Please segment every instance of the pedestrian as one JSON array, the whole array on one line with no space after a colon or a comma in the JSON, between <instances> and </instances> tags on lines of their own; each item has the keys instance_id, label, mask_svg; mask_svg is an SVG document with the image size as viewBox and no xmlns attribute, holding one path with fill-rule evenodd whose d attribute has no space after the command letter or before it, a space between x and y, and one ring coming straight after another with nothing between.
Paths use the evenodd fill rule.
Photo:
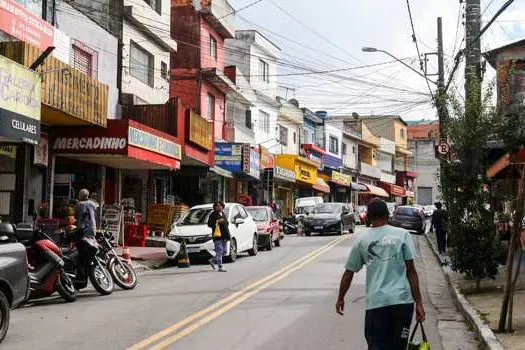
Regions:
<instances>
[{"instance_id":1,"label":"pedestrian","mask_svg":"<svg viewBox=\"0 0 525 350\"><path fill-rule=\"evenodd\" d=\"M95 237L96 231L96 221L95 217L96 205L89 197L90 193L87 189L81 189L78 194L78 201L75 208L76 224L75 241L80 257L78 260L79 265L77 278L80 280L87 278L86 270L89 259L93 253L96 245Z\"/></svg>"},{"instance_id":2,"label":"pedestrian","mask_svg":"<svg viewBox=\"0 0 525 350\"><path fill-rule=\"evenodd\" d=\"M228 221L224 212L225 204L217 200L213 205L213 210L208 219L208 225L212 230L212 236L215 248L215 255L209 262L214 271L226 272L223 266L223 258L225 254L227 243L231 238Z\"/></svg>"},{"instance_id":3,"label":"pedestrian","mask_svg":"<svg viewBox=\"0 0 525 350\"><path fill-rule=\"evenodd\" d=\"M447 246L447 240L446 223L448 219L448 215L446 211L442 207L442 202L436 202L435 204L436 210L433 212L431 222L431 230L435 231L437 242L439 254L443 256L446 254Z\"/></svg>"},{"instance_id":4,"label":"pedestrian","mask_svg":"<svg viewBox=\"0 0 525 350\"><path fill-rule=\"evenodd\" d=\"M369 202L367 214L372 228L357 237L351 250L340 285L336 308L338 314L343 315L345 303L344 298L350 287L354 274L358 272L366 265L366 299L365 336L369 350L406 350L415 304L416 317L417 321L424 321L425 313L420 292L417 272L414 265L414 249L411 235L408 231L388 225L389 211L385 201L376 198Z\"/></svg>"}]
</instances>

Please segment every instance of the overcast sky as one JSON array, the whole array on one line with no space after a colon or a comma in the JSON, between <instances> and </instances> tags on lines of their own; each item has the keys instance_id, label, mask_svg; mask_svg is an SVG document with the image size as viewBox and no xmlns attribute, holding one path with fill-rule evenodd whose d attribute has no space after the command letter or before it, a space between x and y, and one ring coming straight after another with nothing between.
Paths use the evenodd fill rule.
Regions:
<instances>
[{"instance_id":1,"label":"overcast sky","mask_svg":"<svg viewBox=\"0 0 525 350\"><path fill-rule=\"evenodd\" d=\"M389 57L381 53L365 53L360 50L364 46L379 47L402 59L414 67L418 68L416 48L411 38L412 33L407 8L406 0L327 0L323 2L311 0L263 0L253 6L239 12L236 19L237 29L258 29L282 49L282 61L278 74L294 74L322 70L341 69L391 61ZM301 105L315 110L327 110L333 114L357 112L363 114L398 114L407 119L435 119L436 114L430 103L429 90L424 79L397 62L373 67L357 69L322 75L279 76L279 96L298 99ZM459 46L464 47L464 5L460 5L458 0L410 0L416 34L421 53L435 52L437 43L437 16L443 17L444 38L447 72L452 66L454 56ZM515 0L514 4L504 13L482 38L482 50L488 50L525 38L525 0ZM487 22L507 0L482 0L483 23ZM455 90L461 94L463 82L463 65L455 80ZM234 8L239 9L255 1L253 0L229 0ZM436 58L431 57L428 64L429 74L437 71ZM488 78L493 77L493 72L489 72Z\"/></svg>"}]
</instances>

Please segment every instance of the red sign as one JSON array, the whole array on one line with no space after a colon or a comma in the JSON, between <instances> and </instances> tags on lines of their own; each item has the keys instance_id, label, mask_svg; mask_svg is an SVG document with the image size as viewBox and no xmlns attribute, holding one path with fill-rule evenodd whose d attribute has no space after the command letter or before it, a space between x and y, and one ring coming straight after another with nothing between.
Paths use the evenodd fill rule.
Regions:
<instances>
[{"instance_id":1,"label":"red sign","mask_svg":"<svg viewBox=\"0 0 525 350\"><path fill-rule=\"evenodd\" d=\"M43 51L47 48L53 45L54 27L49 24L35 14L27 10L15 0L0 0L0 29L10 35L20 40L28 43L38 48Z\"/></svg>"},{"instance_id":2,"label":"red sign","mask_svg":"<svg viewBox=\"0 0 525 350\"><path fill-rule=\"evenodd\" d=\"M273 169L274 167L274 155L267 150L267 149L262 146L260 146L260 163L261 169Z\"/></svg>"}]
</instances>

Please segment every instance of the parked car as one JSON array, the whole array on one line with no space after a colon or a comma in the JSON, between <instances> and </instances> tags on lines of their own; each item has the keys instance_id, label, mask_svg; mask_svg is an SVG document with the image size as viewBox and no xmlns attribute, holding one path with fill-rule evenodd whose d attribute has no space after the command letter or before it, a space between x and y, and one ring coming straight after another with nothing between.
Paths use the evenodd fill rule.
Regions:
<instances>
[{"instance_id":1,"label":"parked car","mask_svg":"<svg viewBox=\"0 0 525 350\"><path fill-rule=\"evenodd\" d=\"M418 207L412 206L399 206L395 211L393 216L390 220L390 224L393 226L399 227L421 234L425 233L426 229L426 219L423 210Z\"/></svg>"},{"instance_id":2,"label":"parked car","mask_svg":"<svg viewBox=\"0 0 525 350\"><path fill-rule=\"evenodd\" d=\"M183 239L186 241L187 250L189 255L210 257L215 255L214 244L212 238L212 230L207 226L208 218L212 211L213 203L191 207L177 222L173 224L172 229L167 238L166 245L166 253L169 260L176 260L180 250L180 245ZM225 209L225 214L228 219L231 238L226 247L226 261L231 262L235 261L239 253L248 252L252 257L258 254L258 237L256 224L251 215L247 213L246 209L243 205L236 203L227 203Z\"/></svg>"},{"instance_id":3,"label":"parked car","mask_svg":"<svg viewBox=\"0 0 525 350\"><path fill-rule=\"evenodd\" d=\"M2 342L6 335L9 327L10 315L10 309L16 307L25 301L29 295L29 282L26 249L24 245L18 242L15 228L12 224L6 223L0 223L0 318L0 342Z\"/></svg>"},{"instance_id":4,"label":"parked car","mask_svg":"<svg viewBox=\"0 0 525 350\"><path fill-rule=\"evenodd\" d=\"M367 206L358 206L356 209L357 214L358 212L359 219L358 223L362 225L366 224L367 216Z\"/></svg>"},{"instance_id":5,"label":"parked car","mask_svg":"<svg viewBox=\"0 0 525 350\"><path fill-rule=\"evenodd\" d=\"M272 250L273 243L277 247L279 247L281 238L280 235L280 226L279 221L275 215L274 211L270 207L266 206L252 206L250 207L246 207L247 212L252 216L255 222L257 227L258 237L258 242L259 246L264 248L268 250Z\"/></svg>"},{"instance_id":6,"label":"parked car","mask_svg":"<svg viewBox=\"0 0 525 350\"><path fill-rule=\"evenodd\" d=\"M431 217L436 209L437 208L433 205L427 205L423 207L423 210L426 217Z\"/></svg>"},{"instance_id":7,"label":"parked car","mask_svg":"<svg viewBox=\"0 0 525 350\"><path fill-rule=\"evenodd\" d=\"M334 233L342 234L346 231L352 234L355 230L354 214L351 210L351 207L345 203L323 203L317 205L312 214L305 218L304 223L304 229L305 235L309 236L312 232L323 233Z\"/></svg>"}]
</instances>

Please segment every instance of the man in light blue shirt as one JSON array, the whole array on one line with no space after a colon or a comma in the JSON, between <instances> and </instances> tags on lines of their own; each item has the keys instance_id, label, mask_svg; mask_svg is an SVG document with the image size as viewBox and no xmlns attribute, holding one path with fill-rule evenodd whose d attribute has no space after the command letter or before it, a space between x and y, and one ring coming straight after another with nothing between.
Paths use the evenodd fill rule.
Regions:
<instances>
[{"instance_id":1,"label":"man in light blue shirt","mask_svg":"<svg viewBox=\"0 0 525 350\"><path fill-rule=\"evenodd\" d=\"M344 298L351 284L354 274L361 270L365 264L367 268L366 285L366 301L365 336L370 350L406 350L415 303L417 321L424 321L425 313L422 303L417 272L414 265L414 249L411 235L408 231L388 225L389 210L385 202L377 198L372 200L368 206L368 215L372 228L357 237L346 264L346 269L342 277L336 306L336 310L340 315L344 314Z\"/></svg>"}]
</instances>

